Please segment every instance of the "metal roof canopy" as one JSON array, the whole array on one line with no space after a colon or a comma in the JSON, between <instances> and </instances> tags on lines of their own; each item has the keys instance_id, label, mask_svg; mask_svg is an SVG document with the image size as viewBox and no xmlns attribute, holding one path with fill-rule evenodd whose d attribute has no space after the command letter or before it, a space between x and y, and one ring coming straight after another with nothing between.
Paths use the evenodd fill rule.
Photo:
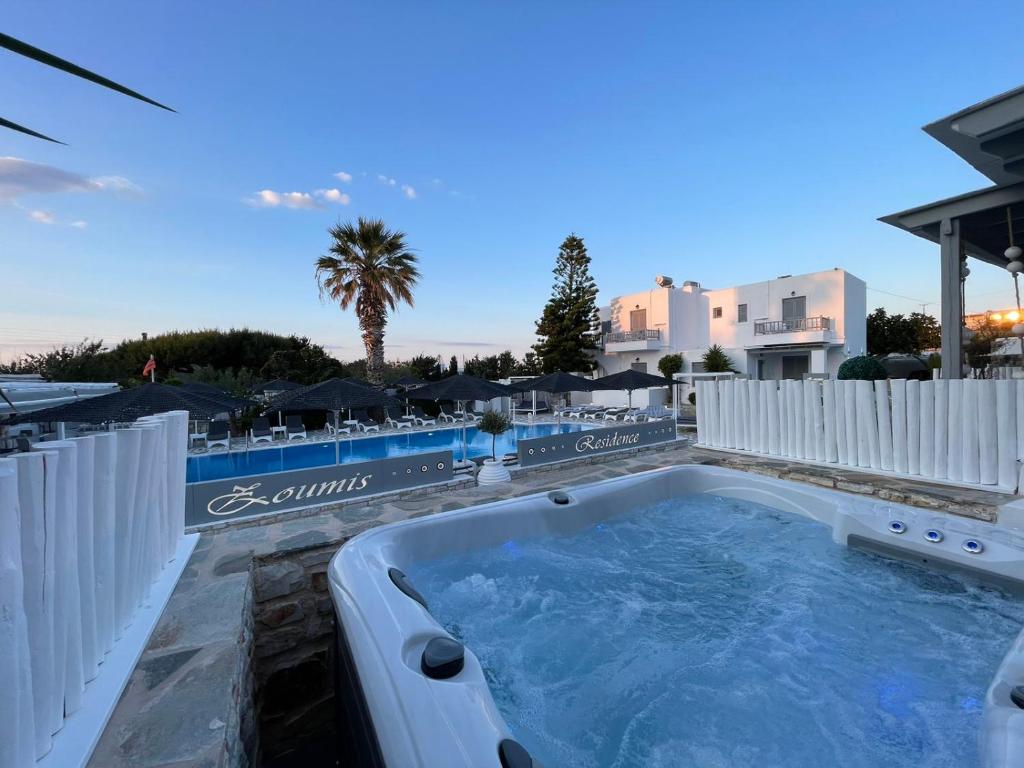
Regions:
<instances>
[{"instance_id":1,"label":"metal roof canopy","mask_svg":"<svg viewBox=\"0 0 1024 768\"><path fill-rule=\"evenodd\" d=\"M940 227L942 220L960 220L960 236L965 252L969 255L996 266L1005 267L1007 261L1003 254L1009 244L1006 207L1011 208L1015 244L1024 244L1024 181L1013 184L989 187L881 217L881 221L936 243L940 243Z\"/></svg>"}]
</instances>

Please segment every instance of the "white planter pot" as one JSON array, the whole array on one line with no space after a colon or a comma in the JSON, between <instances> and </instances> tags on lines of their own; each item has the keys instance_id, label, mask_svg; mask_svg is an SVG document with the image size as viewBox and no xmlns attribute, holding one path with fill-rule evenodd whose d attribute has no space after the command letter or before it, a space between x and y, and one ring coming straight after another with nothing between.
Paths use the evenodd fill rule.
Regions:
<instances>
[{"instance_id":1,"label":"white planter pot","mask_svg":"<svg viewBox=\"0 0 1024 768\"><path fill-rule=\"evenodd\" d=\"M510 481L511 477L510 473L501 460L486 459L477 475L477 480L479 485L492 484Z\"/></svg>"}]
</instances>

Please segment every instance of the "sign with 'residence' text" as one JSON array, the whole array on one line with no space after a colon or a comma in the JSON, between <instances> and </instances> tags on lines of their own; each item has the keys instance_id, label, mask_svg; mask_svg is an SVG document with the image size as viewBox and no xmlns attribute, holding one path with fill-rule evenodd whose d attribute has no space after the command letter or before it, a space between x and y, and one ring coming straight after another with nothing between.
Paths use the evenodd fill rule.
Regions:
<instances>
[{"instance_id":1,"label":"sign with 'residence' text","mask_svg":"<svg viewBox=\"0 0 1024 768\"><path fill-rule=\"evenodd\" d=\"M186 504L185 525L193 526L340 502L355 498L397 491L447 481L453 477L452 451L438 451L400 457L311 468L193 483L186 486Z\"/></svg>"},{"instance_id":2,"label":"sign with 'residence' text","mask_svg":"<svg viewBox=\"0 0 1024 768\"><path fill-rule=\"evenodd\" d=\"M519 465L526 467L650 445L676 439L676 429L672 419L635 424L624 423L611 427L561 433L555 435L518 441L517 449Z\"/></svg>"}]
</instances>

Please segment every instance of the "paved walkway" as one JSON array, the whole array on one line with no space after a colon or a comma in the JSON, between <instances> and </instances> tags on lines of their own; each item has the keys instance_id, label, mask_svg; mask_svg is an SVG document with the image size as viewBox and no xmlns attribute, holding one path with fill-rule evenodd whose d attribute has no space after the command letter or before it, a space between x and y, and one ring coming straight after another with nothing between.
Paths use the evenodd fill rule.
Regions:
<instances>
[{"instance_id":1,"label":"paved walkway","mask_svg":"<svg viewBox=\"0 0 1024 768\"><path fill-rule=\"evenodd\" d=\"M935 485L861 473L697 449L682 439L667 449L614 457L602 463L576 463L517 471L512 483L429 492L388 501L355 503L313 516L283 516L273 521L258 521L204 533L119 703L90 763L93 768L175 768L248 764L246 756L256 749L251 664L253 649L253 590L259 588L271 594L282 585L266 582L253 585L254 560L287 556L313 558L322 570L330 553L350 537L377 525L573 485L584 484L665 466L693 463L715 464L948 512L990 521L996 518L998 506L1012 498L1000 494ZM281 571L280 579L294 579L292 572ZM329 602L322 611L330 622Z\"/></svg>"}]
</instances>

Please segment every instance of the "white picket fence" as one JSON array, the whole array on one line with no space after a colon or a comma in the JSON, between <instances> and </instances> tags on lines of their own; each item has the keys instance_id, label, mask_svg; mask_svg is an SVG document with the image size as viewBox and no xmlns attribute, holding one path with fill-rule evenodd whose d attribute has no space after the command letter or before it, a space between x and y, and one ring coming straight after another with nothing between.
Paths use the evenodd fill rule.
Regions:
<instances>
[{"instance_id":1,"label":"white picket fence","mask_svg":"<svg viewBox=\"0 0 1024 768\"><path fill-rule=\"evenodd\" d=\"M45 759L60 767L85 763L105 722L125 681L104 680L112 670L126 678L142 648L124 648L148 637L148 630L124 639L164 569L179 553L183 537L188 413L181 411L140 419L130 428L71 439L36 444L33 451L0 459L0 768L25 768ZM93 724L68 738L80 743L59 749L76 718ZM105 688L105 697L92 694Z\"/></svg>"},{"instance_id":2,"label":"white picket fence","mask_svg":"<svg viewBox=\"0 0 1024 768\"><path fill-rule=\"evenodd\" d=\"M750 452L770 456L874 470L968 486L994 487L1010 492L1018 490L1024 453L1024 380L948 380L920 381L899 379L884 381L791 380L777 381L709 381L697 383L698 443L703 446Z\"/></svg>"}]
</instances>

